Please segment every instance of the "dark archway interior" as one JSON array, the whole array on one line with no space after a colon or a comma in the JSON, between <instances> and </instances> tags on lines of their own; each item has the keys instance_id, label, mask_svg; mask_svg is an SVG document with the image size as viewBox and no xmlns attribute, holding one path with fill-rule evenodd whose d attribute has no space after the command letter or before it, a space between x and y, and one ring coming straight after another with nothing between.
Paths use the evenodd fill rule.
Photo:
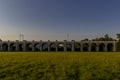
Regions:
<instances>
[{"instance_id":1,"label":"dark archway interior","mask_svg":"<svg viewBox=\"0 0 120 80\"><path fill-rule=\"evenodd\" d=\"M64 51L64 43L58 43L57 48L58 46L58 51Z\"/></svg>"},{"instance_id":2,"label":"dark archway interior","mask_svg":"<svg viewBox=\"0 0 120 80\"><path fill-rule=\"evenodd\" d=\"M43 43L42 46L42 51L48 51L48 44L47 43Z\"/></svg>"},{"instance_id":3,"label":"dark archway interior","mask_svg":"<svg viewBox=\"0 0 120 80\"><path fill-rule=\"evenodd\" d=\"M99 51L103 52L104 50L105 52L105 45L106 44L103 43L99 44Z\"/></svg>"},{"instance_id":4,"label":"dark archway interior","mask_svg":"<svg viewBox=\"0 0 120 80\"><path fill-rule=\"evenodd\" d=\"M72 51L72 44L71 43L67 43L66 45L67 47L67 51Z\"/></svg>"},{"instance_id":5,"label":"dark archway interior","mask_svg":"<svg viewBox=\"0 0 120 80\"><path fill-rule=\"evenodd\" d=\"M55 43L51 43L50 46L50 50L52 51L56 51L56 44Z\"/></svg>"},{"instance_id":6,"label":"dark archway interior","mask_svg":"<svg viewBox=\"0 0 120 80\"><path fill-rule=\"evenodd\" d=\"M16 51L16 44L15 43L11 43L10 46L10 51Z\"/></svg>"},{"instance_id":7,"label":"dark archway interior","mask_svg":"<svg viewBox=\"0 0 120 80\"><path fill-rule=\"evenodd\" d=\"M23 44L21 44L23 43L19 44L19 51L23 51Z\"/></svg>"},{"instance_id":8,"label":"dark archway interior","mask_svg":"<svg viewBox=\"0 0 120 80\"><path fill-rule=\"evenodd\" d=\"M8 45L9 44L5 43L2 45L3 51L8 51Z\"/></svg>"},{"instance_id":9,"label":"dark archway interior","mask_svg":"<svg viewBox=\"0 0 120 80\"><path fill-rule=\"evenodd\" d=\"M32 45L33 47L32 43L27 43L26 46L26 51L32 51Z\"/></svg>"},{"instance_id":10,"label":"dark archway interior","mask_svg":"<svg viewBox=\"0 0 120 80\"><path fill-rule=\"evenodd\" d=\"M97 51L97 47L96 43L92 43L91 46L91 51Z\"/></svg>"},{"instance_id":11,"label":"dark archway interior","mask_svg":"<svg viewBox=\"0 0 120 80\"><path fill-rule=\"evenodd\" d=\"M113 44L112 43L108 43L107 47L107 51L110 51L108 52L113 51Z\"/></svg>"},{"instance_id":12,"label":"dark archway interior","mask_svg":"<svg viewBox=\"0 0 120 80\"><path fill-rule=\"evenodd\" d=\"M35 43L34 48L35 51L40 51L40 44L39 43Z\"/></svg>"},{"instance_id":13,"label":"dark archway interior","mask_svg":"<svg viewBox=\"0 0 120 80\"><path fill-rule=\"evenodd\" d=\"M89 49L89 44L88 43L84 43L83 46L83 51L88 51Z\"/></svg>"},{"instance_id":14,"label":"dark archway interior","mask_svg":"<svg viewBox=\"0 0 120 80\"><path fill-rule=\"evenodd\" d=\"M81 49L81 44L79 43L75 43L75 51L80 51Z\"/></svg>"}]
</instances>

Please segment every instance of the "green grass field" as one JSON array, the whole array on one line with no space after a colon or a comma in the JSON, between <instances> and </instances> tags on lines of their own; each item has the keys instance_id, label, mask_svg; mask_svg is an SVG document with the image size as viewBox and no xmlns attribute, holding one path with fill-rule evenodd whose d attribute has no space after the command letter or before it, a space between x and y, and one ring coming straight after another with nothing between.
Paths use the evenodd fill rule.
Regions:
<instances>
[{"instance_id":1,"label":"green grass field","mask_svg":"<svg viewBox=\"0 0 120 80\"><path fill-rule=\"evenodd\" d=\"M120 52L1 52L0 55L0 80L120 80Z\"/></svg>"}]
</instances>

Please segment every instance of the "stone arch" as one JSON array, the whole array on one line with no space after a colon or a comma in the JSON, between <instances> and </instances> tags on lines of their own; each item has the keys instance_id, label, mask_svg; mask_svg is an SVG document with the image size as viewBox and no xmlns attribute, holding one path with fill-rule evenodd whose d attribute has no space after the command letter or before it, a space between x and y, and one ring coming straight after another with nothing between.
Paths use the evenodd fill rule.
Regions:
<instances>
[{"instance_id":1,"label":"stone arch","mask_svg":"<svg viewBox=\"0 0 120 80\"><path fill-rule=\"evenodd\" d=\"M4 51L8 51L8 44L7 43L3 43L2 46L2 50Z\"/></svg>"},{"instance_id":2,"label":"stone arch","mask_svg":"<svg viewBox=\"0 0 120 80\"><path fill-rule=\"evenodd\" d=\"M105 52L105 44L104 43L100 43L99 46L99 51L103 52L104 50Z\"/></svg>"},{"instance_id":3,"label":"stone arch","mask_svg":"<svg viewBox=\"0 0 120 80\"><path fill-rule=\"evenodd\" d=\"M31 43L27 43L26 46L26 51L32 51L33 44Z\"/></svg>"},{"instance_id":4,"label":"stone arch","mask_svg":"<svg viewBox=\"0 0 120 80\"><path fill-rule=\"evenodd\" d=\"M42 51L48 51L48 44L49 43L46 42L42 43Z\"/></svg>"},{"instance_id":5,"label":"stone arch","mask_svg":"<svg viewBox=\"0 0 120 80\"><path fill-rule=\"evenodd\" d=\"M23 51L23 43L19 43L18 48L19 46L19 51Z\"/></svg>"},{"instance_id":6,"label":"stone arch","mask_svg":"<svg viewBox=\"0 0 120 80\"><path fill-rule=\"evenodd\" d=\"M107 51L113 51L113 44L112 43L108 43L107 46Z\"/></svg>"},{"instance_id":7,"label":"stone arch","mask_svg":"<svg viewBox=\"0 0 120 80\"><path fill-rule=\"evenodd\" d=\"M80 51L81 48L81 44L77 42L75 42L75 51Z\"/></svg>"},{"instance_id":8,"label":"stone arch","mask_svg":"<svg viewBox=\"0 0 120 80\"><path fill-rule=\"evenodd\" d=\"M65 47L64 43L61 42L57 44L58 51L64 51L64 45Z\"/></svg>"},{"instance_id":9,"label":"stone arch","mask_svg":"<svg viewBox=\"0 0 120 80\"><path fill-rule=\"evenodd\" d=\"M72 51L72 43L71 42L67 42L66 45L67 52L68 51Z\"/></svg>"},{"instance_id":10,"label":"stone arch","mask_svg":"<svg viewBox=\"0 0 120 80\"><path fill-rule=\"evenodd\" d=\"M91 51L94 51L92 52L97 51L97 43L91 43Z\"/></svg>"},{"instance_id":11,"label":"stone arch","mask_svg":"<svg viewBox=\"0 0 120 80\"><path fill-rule=\"evenodd\" d=\"M50 51L56 51L56 43L52 42L51 44L50 42Z\"/></svg>"},{"instance_id":12,"label":"stone arch","mask_svg":"<svg viewBox=\"0 0 120 80\"><path fill-rule=\"evenodd\" d=\"M89 43L83 43L82 47L83 45L83 51L89 51Z\"/></svg>"},{"instance_id":13,"label":"stone arch","mask_svg":"<svg viewBox=\"0 0 120 80\"><path fill-rule=\"evenodd\" d=\"M16 43L10 43L10 51L16 51Z\"/></svg>"},{"instance_id":14,"label":"stone arch","mask_svg":"<svg viewBox=\"0 0 120 80\"><path fill-rule=\"evenodd\" d=\"M34 44L34 51L40 51L40 44L38 42Z\"/></svg>"}]
</instances>

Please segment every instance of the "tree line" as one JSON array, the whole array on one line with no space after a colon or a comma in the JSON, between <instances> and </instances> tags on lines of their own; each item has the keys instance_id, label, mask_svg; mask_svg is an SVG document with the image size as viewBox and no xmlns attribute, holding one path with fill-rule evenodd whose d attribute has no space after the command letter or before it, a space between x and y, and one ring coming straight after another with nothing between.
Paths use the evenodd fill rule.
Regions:
<instances>
[{"instance_id":1,"label":"tree line","mask_svg":"<svg viewBox=\"0 0 120 80\"><path fill-rule=\"evenodd\" d=\"M106 34L102 37L98 37L91 40L93 41L117 41L116 45L117 44L116 48L117 46L116 51L120 51L120 34L118 34L120 33L116 34L116 39L114 39L107 34ZM81 41L90 41L88 40L90 39L86 38Z\"/></svg>"}]
</instances>

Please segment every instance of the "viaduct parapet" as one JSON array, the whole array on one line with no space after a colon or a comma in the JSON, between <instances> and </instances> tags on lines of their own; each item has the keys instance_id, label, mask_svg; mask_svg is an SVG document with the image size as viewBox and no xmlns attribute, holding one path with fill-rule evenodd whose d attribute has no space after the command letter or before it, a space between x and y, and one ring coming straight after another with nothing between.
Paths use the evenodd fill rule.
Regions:
<instances>
[{"instance_id":1,"label":"viaduct parapet","mask_svg":"<svg viewBox=\"0 0 120 80\"><path fill-rule=\"evenodd\" d=\"M97 52L102 51L106 52L109 51L116 51L116 41L74 41L76 40L68 41L67 40L61 41L57 41L59 40L53 41L49 41L51 40L45 41L41 41L43 40L37 41L25 41L27 40L19 41L20 40L13 41L7 40L9 41L0 41L0 51L57 51L55 52L60 51L65 51L63 52L70 51L82 51L80 52L86 51L90 51L88 52L95 51Z\"/></svg>"}]
</instances>

